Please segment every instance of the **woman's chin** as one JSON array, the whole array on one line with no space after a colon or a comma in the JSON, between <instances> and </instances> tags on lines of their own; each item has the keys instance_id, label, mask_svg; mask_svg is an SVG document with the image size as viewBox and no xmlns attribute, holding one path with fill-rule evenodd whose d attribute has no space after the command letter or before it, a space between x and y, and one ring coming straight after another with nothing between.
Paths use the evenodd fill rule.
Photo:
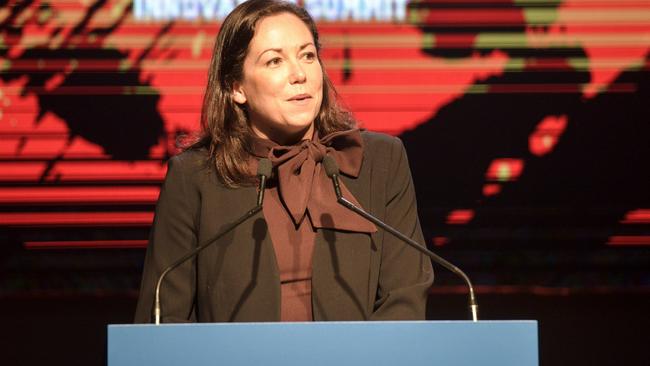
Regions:
<instances>
[{"instance_id":1,"label":"woman's chin","mask_svg":"<svg viewBox=\"0 0 650 366\"><path fill-rule=\"evenodd\" d=\"M311 139L314 131L312 127L314 121L295 121L294 123L290 123L284 133L285 138L291 142L296 143L306 139Z\"/></svg>"}]
</instances>

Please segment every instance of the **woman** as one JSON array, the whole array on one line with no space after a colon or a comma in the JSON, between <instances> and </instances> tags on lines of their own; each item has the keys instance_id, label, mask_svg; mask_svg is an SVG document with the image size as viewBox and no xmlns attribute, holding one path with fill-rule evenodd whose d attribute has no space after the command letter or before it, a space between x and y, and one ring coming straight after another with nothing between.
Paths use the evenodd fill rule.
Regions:
<instances>
[{"instance_id":1,"label":"woman","mask_svg":"<svg viewBox=\"0 0 650 366\"><path fill-rule=\"evenodd\" d=\"M224 20L216 42L210 68L202 115L202 138L183 153L170 160L167 176L160 195L146 259L140 296L136 313L136 322L151 322L154 283L162 270L255 205L255 171L258 158L270 157L274 167L274 175L266 192L263 211L168 275L161 289L162 322L288 321L424 319L427 291L433 277L430 262L416 251L337 204L332 187L321 166L322 156L333 155L340 168L346 197L419 242L423 241L416 210L414 191L404 150L398 138L358 131L351 117L337 106L333 88L321 64L318 35L314 22L304 10L292 4L276 1L249 0L240 5Z\"/></svg>"}]
</instances>

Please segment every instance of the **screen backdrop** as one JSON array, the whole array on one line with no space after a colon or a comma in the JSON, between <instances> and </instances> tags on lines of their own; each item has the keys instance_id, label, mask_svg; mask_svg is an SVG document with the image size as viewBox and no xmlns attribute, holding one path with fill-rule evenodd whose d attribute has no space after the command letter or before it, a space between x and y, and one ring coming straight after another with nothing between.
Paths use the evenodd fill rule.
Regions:
<instances>
[{"instance_id":1,"label":"screen backdrop","mask_svg":"<svg viewBox=\"0 0 650 366\"><path fill-rule=\"evenodd\" d=\"M416 187L421 221L429 247L468 270L482 291L562 292L585 289L612 290L647 290L650 285L650 130L649 96L650 4L647 0L443 0L421 1L357 0L300 0L317 20L323 44L322 60L343 101L364 128L399 136L406 146ZM196 130L212 47L221 20L238 2L222 0L145 0L123 1L60 0L56 1L0 1L0 273L0 295L137 292L145 243L167 158L176 154L176 138ZM458 281L439 270L436 291L454 291Z\"/></svg>"}]
</instances>

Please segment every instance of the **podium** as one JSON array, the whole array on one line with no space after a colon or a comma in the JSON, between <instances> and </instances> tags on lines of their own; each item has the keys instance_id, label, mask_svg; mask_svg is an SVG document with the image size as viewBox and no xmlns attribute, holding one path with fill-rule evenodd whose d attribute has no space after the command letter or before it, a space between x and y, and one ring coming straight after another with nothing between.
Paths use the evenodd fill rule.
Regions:
<instances>
[{"instance_id":1,"label":"podium","mask_svg":"<svg viewBox=\"0 0 650 366\"><path fill-rule=\"evenodd\" d=\"M390 321L386 322L320 322L298 323L212 323L148 325L108 325L108 366L183 365L189 366L210 365L254 365L275 366L308 365L312 366L367 365L394 365L479 366L483 365L506 366L538 366L538 341L536 321Z\"/></svg>"}]
</instances>

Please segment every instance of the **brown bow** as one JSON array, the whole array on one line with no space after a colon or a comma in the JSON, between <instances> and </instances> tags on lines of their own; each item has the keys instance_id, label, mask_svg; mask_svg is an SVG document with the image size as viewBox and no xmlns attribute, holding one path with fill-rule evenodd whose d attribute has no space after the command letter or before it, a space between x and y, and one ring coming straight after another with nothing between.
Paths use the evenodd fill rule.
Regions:
<instances>
[{"instance_id":1,"label":"brown bow","mask_svg":"<svg viewBox=\"0 0 650 366\"><path fill-rule=\"evenodd\" d=\"M372 233L377 231L376 226L338 204L331 181L327 176L321 163L324 156L329 155L335 159L341 172L346 175L356 178L360 172L363 154L363 142L359 129L331 133L319 140L316 131L312 140L304 140L299 144L291 146L280 146L269 140L255 139L253 146L255 155L259 157L268 157L277 170L279 194L296 226L302 221L308 211L313 228L326 228L358 232ZM342 195L357 206L362 207L347 188L341 181Z\"/></svg>"}]
</instances>

